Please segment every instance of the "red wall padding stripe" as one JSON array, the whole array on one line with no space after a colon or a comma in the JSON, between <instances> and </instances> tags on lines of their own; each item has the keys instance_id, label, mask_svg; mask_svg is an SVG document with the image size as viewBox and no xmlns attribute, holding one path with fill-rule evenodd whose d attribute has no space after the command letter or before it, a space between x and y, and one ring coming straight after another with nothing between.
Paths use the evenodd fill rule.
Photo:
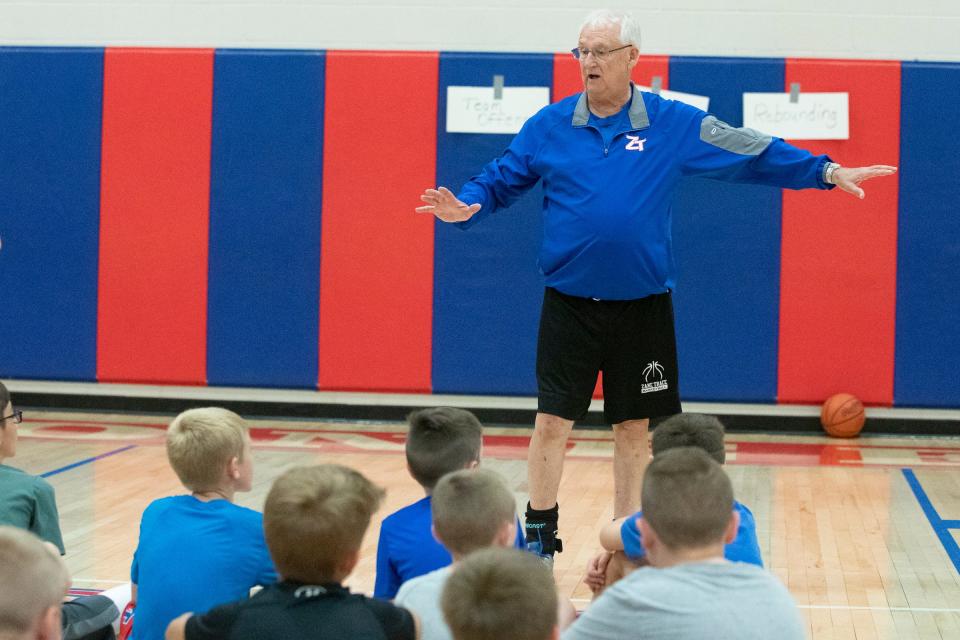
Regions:
<instances>
[{"instance_id":1,"label":"red wall padding stripe","mask_svg":"<svg viewBox=\"0 0 960 640\"><path fill-rule=\"evenodd\" d=\"M893 398L898 182L894 176L864 183L866 198L862 201L837 189L827 194L816 191L784 191L778 385L780 402L817 402L837 392L851 392L870 404L891 405ZM802 91L821 92L849 91L850 139L843 141L804 141L797 143L816 153L826 153L843 165L899 164L900 94L900 62L814 61L792 60L786 61L785 90L794 82L800 82Z\"/></svg>"},{"instance_id":2,"label":"red wall padding stripe","mask_svg":"<svg viewBox=\"0 0 960 640\"><path fill-rule=\"evenodd\" d=\"M104 67L97 355L97 378L102 381L205 383L206 362L208 219L213 66L213 50L107 49Z\"/></svg>"},{"instance_id":3,"label":"red wall padding stripe","mask_svg":"<svg viewBox=\"0 0 960 640\"><path fill-rule=\"evenodd\" d=\"M583 84L580 72L579 62L568 53L557 53L554 59L554 80L552 98L554 102L576 93L583 91ZM669 89L669 56L641 56L631 75L634 82L643 86L652 86L654 76L661 76L662 88ZM598 378L594 394L594 398L602 398L602 373Z\"/></svg>"},{"instance_id":4,"label":"red wall padding stripe","mask_svg":"<svg viewBox=\"0 0 960 640\"><path fill-rule=\"evenodd\" d=\"M437 104L439 53L329 52L327 60L321 254L319 384L322 389L398 391L430 391L431 381L432 300L434 217L413 212L421 192L436 181Z\"/></svg>"}]
</instances>

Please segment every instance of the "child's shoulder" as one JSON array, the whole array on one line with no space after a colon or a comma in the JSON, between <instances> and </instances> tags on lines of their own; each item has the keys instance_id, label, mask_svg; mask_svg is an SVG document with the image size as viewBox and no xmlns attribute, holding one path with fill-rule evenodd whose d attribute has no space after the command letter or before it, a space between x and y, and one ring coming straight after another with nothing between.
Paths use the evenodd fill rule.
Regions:
<instances>
[{"instance_id":1,"label":"child's shoulder","mask_svg":"<svg viewBox=\"0 0 960 640\"><path fill-rule=\"evenodd\" d=\"M427 497L401 508L385 517L381 526L386 528L397 527L403 527L413 522L420 522L424 517L429 521L432 517L432 513L430 497Z\"/></svg>"},{"instance_id":2,"label":"child's shoulder","mask_svg":"<svg viewBox=\"0 0 960 640\"><path fill-rule=\"evenodd\" d=\"M754 522L754 517L752 512L747 506L740 502L735 500L734 503L734 509L739 512L741 517L741 521L743 521L745 517L749 518L750 522Z\"/></svg>"},{"instance_id":3,"label":"child's shoulder","mask_svg":"<svg viewBox=\"0 0 960 640\"><path fill-rule=\"evenodd\" d=\"M254 527L259 530L263 525L263 516L261 512L232 502L224 501L218 501L224 503L223 508L224 514L235 522Z\"/></svg>"},{"instance_id":4,"label":"child's shoulder","mask_svg":"<svg viewBox=\"0 0 960 640\"><path fill-rule=\"evenodd\" d=\"M175 495L156 499L151 502L144 512L145 516L149 515L153 516L158 515L170 516L180 514L184 515L202 513L209 517L222 517L237 522L248 522L253 525L262 526L262 514L252 509L238 505L226 500L201 501L191 495Z\"/></svg>"},{"instance_id":5,"label":"child's shoulder","mask_svg":"<svg viewBox=\"0 0 960 640\"><path fill-rule=\"evenodd\" d=\"M18 468L6 465L0 465L0 479L11 485L22 487L21 491L25 490L28 491L32 490L36 493L54 494L53 486L44 478L40 476L30 474Z\"/></svg>"},{"instance_id":6,"label":"child's shoulder","mask_svg":"<svg viewBox=\"0 0 960 640\"><path fill-rule=\"evenodd\" d=\"M231 531L232 535L240 539L263 539L263 522L261 513L225 500L218 500L207 502L200 501L189 495L177 495L157 499L150 503L143 513L141 521L141 530L156 531L180 528L193 529L199 527L204 528L208 526L199 523L223 522L225 526L216 528L222 531Z\"/></svg>"},{"instance_id":7,"label":"child's shoulder","mask_svg":"<svg viewBox=\"0 0 960 640\"><path fill-rule=\"evenodd\" d=\"M39 476L32 475L18 468L4 464L0 464L0 479L7 477L10 481L28 483L47 483L46 480Z\"/></svg>"}]
</instances>

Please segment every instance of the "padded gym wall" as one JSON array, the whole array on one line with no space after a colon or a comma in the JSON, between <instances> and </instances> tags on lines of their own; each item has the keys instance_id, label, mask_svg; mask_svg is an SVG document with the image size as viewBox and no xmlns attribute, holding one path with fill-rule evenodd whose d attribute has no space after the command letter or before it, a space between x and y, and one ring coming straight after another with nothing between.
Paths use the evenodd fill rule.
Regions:
<instances>
[{"instance_id":1,"label":"padded gym wall","mask_svg":"<svg viewBox=\"0 0 960 640\"><path fill-rule=\"evenodd\" d=\"M103 49L31 48L0 48L0 275L0 337L0 376L65 380L94 380L96 373L97 284Z\"/></svg>"},{"instance_id":2,"label":"padded gym wall","mask_svg":"<svg viewBox=\"0 0 960 640\"><path fill-rule=\"evenodd\" d=\"M950 128L951 114L960 100L960 64L941 64L904 62L902 66L899 223L898 250L895 391L896 405L960 407L960 387L957 370L960 359L960 217L957 210L960 199L960 154L955 133Z\"/></svg>"},{"instance_id":3,"label":"padded gym wall","mask_svg":"<svg viewBox=\"0 0 960 640\"><path fill-rule=\"evenodd\" d=\"M207 375L209 384L316 388L317 380L318 329L325 53L321 52L220 50L215 53L214 71L207 341Z\"/></svg>"},{"instance_id":4,"label":"padded gym wall","mask_svg":"<svg viewBox=\"0 0 960 640\"><path fill-rule=\"evenodd\" d=\"M680 390L684 400L701 400L774 402L776 397L781 195L778 188L727 183L699 178L684 178L678 186L673 208L674 252L678 277L674 299L680 368ZM742 92L782 92L784 72L782 59L706 58L673 58L670 62L670 89L710 97L710 111L733 126L742 126Z\"/></svg>"},{"instance_id":5,"label":"padded gym wall","mask_svg":"<svg viewBox=\"0 0 960 640\"><path fill-rule=\"evenodd\" d=\"M207 274L213 50L107 49L104 69L97 347L97 376L100 381L205 384L206 378Z\"/></svg>"},{"instance_id":6,"label":"padded gym wall","mask_svg":"<svg viewBox=\"0 0 960 640\"><path fill-rule=\"evenodd\" d=\"M319 343L319 388L324 389L430 392L434 217L413 212L421 192L434 184L436 169L436 124L439 53L329 52L327 57L326 80L323 216Z\"/></svg>"},{"instance_id":7,"label":"padded gym wall","mask_svg":"<svg viewBox=\"0 0 960 640\"><path fill-rule=\"evenodd\" d=\"M434 393L527 394L536 393L535 372L536 333L544 282L536 264L542 230L541 212L542 190L538 184L507 210L501 210L465 231L440 221L435 222L435 238L432 371ZM493 75L503 75L505 86L550 86L553 73L553 55L441 53L440 64L437 160L437 184L449 187L454 193L487 162L499 156L511 142L512 136L446 132L446 95L448 86L479 86L493 84Z\"/></svg>"},{"instance_id":8,"label":"padded gym wall","mask_svg":"<svg viewBox=\"0 0 960 640\"><path fill-rule=\"evenodd\" d=\"M509 86L549 86L555 100L580 90L579 67L569 54L119 49L0 48L0 292L6 306L0 316L0 377L452 393L534 394L534 357L542 284L536 263L540 243L542 191L537 186L517 204L464 231L412 212L424 187L442 184L455 190L507 147L513 136L446 133L446 87L490 84L501 73ZM795 192L686 179L674 206L674 247L679 277L675 300L684 400L815 402L836 391L853 391L873 405L960 407L952 364L960 354L957 331L960 220L955 214L959 152L940 115L960 97L960 64L642 56L633 78L646 86L658 75L666 88L707 95L717 116L740 125L742 91L783 91L798 80L804 92L836 90L850 92L851 140L796 143L846 163L899 163L899 177L868 182L864 202L839 192Z\"/></svg>"},{"instance_id":9,"label":"padded gym wall","mask_svg":"<svg viewBox=\"0 0 960 640\"><path fill-rule=\"evenodd\" d=\"M783 222L778 397L781 402L818 402L838 392L854 393L866 403L888 405L893 402L893 381L897 227L897 178L871 180L863 185L866 197L863 201L836 188L828 193L814 190L783 192ZM788 59L784 91L797 81L804 92L849 92L849 140L792 142L851 166L878 164L899 165L900 62L868 61L821 61Z\"/></svg>"}]
</instances>

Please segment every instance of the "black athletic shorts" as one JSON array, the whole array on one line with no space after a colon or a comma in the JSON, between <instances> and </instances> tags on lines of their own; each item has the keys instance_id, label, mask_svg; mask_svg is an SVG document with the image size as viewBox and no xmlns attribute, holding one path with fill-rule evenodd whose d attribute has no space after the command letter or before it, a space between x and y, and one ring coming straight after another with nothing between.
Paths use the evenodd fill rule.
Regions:
<instances>
[{"instance_id":1,"label":"black athletic shorts","mask_svg":"<svg viewBox=\"0 0 960 640\"><path fill-rule=\"evenodd\" d=\"M628 420L672 415L681 411L678 389L677 357L672 302L670 292L634 300L608 301L570 296L548 287L544 296L539 329L537 357L538 411L571 420L581 420L588 411L599 372L603 372L604 416L608 423L615 424Z\"/></svg>"}]
</instances>

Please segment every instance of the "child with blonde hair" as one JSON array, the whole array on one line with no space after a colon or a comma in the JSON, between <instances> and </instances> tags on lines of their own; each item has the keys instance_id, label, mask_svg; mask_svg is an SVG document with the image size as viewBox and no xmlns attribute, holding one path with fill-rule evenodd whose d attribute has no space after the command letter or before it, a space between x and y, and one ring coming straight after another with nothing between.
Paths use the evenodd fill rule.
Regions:
<instances>
[{"instance_id":1,"label":"child with blonde hair","mask_svg":"<svg viewBox=\"0 0 960 640\"><path fill-rule=\"evenodd\" d=\"M0 526L0 631L0 638L15 640L33 640L61 638L61 602L67 591L69 580L67 569L51 547L29 532L11 526Z\"/></svg>"},{"instance_id":2,"label":"child with blonde hair","mask_svg":"<svg viewBox=\"0 0 960 640\"><path fill-rule=\"evenodd\" d=\"M171 422L166 433L166 448L170 464L189 494L157 499L149 505L142 516L139 541L132 563L131 577L136 608L132 637L136 640L160 640L169 622L186 611L205 611L217 605L246 597L252 587L276 582L276 574L265 543L261 513L233 504L235 493L250 491L253 478L253 464L248 426L240 416L223 408L203 408L184 411Z\"/></svg>"}]
</instances>

